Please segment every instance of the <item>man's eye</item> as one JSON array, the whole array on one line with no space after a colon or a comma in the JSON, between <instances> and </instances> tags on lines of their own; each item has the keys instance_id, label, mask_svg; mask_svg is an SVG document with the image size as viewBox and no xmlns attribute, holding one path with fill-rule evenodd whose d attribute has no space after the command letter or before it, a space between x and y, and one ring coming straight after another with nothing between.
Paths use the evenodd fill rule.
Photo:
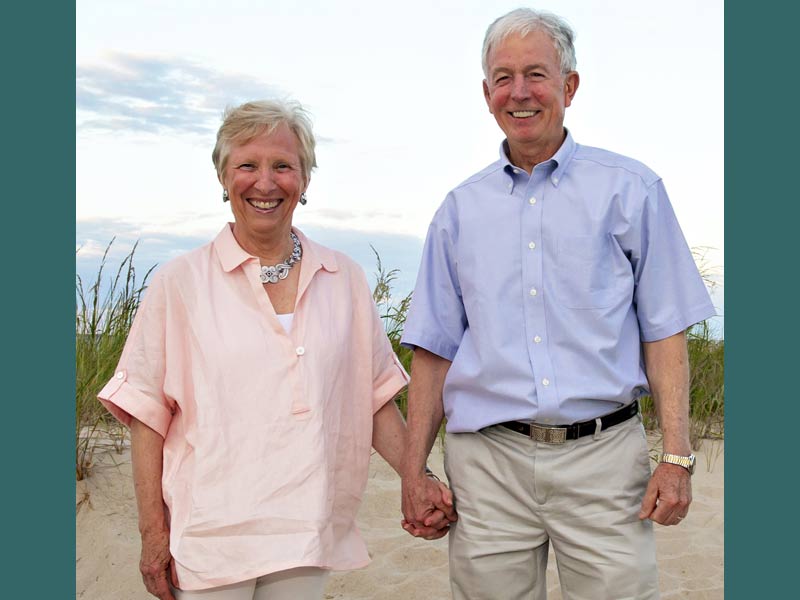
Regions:
<instances>
[{"instance_id":1,"label":"man's eye","mask_svg":"<svg viewBox=\"0 0 800 600\"><path fill-rule=\"evenodd\" d=\"M496 77L495 82L496 84L500 83L504 83L506 81L510 79L509 76L501 76L497 78Z\"/></svg>"}]
</instances>

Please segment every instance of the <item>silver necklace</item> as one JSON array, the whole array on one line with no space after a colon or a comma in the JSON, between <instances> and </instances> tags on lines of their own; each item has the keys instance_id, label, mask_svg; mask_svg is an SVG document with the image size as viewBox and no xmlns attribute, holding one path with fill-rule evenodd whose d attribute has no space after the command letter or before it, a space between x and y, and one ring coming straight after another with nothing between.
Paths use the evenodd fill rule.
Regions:
<instances>
[{"instance_id":1,"label":"silver necklace","mask_svg":"<svg viewBox=\"0 0 800 600\"><path fill-rule=\"evenodd\" d=\"M293 243L293 250L290 257L283 262L273 266L261 266L260 278L262 283L277 283L287 277L289 272L293 265L301 260L302 256L302 248L299 240L294 232L290 232L290 237Z\"/></svg>"}]
</instances>

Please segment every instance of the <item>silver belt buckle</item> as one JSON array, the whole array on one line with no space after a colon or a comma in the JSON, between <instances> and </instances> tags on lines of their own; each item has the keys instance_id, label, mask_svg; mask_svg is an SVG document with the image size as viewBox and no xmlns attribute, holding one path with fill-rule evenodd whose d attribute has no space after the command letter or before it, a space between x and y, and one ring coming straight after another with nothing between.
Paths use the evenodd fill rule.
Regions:
<instances>
[{"instance_id":1,"label":"silver belt buckle","mask_svg":"<svg viewBox=\"0 0 800 600\"><path fill-rule=\"evenodd\" d=\"M561 444L565 443L566 439L567 428L550 426L543 426L531 423L531 432L530 437L535 441L550 444Z\"/></svg>"}]
</instances>

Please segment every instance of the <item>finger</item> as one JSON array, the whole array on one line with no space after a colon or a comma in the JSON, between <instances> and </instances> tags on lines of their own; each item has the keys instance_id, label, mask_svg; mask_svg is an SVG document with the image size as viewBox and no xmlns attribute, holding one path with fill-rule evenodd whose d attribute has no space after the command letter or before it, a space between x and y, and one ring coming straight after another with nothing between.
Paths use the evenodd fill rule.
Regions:
<instances>
[{"instance_id":1,"label":"finger","mask_svg":"<svg viewBox=\"0 0 800 600\"><path fill-rule=\"evenodd\" d=\"M423 525L437 529L437 530L449 525L457 520L457 516L454 511L450 510L443 511L440 509L436 509L427 517L422 524Z\"/></svg>"},{"instance_id":2,"label":"finger","mask_svg":"<svg viewBox=\"0 0 800 600\"><path fill-rule=\"evenodd\" d=\"M144 578L145 587L150 594L162 600L175 600L167 583L166 575L161 577L150 577Z\"/></svg>"},{"instance_id":3,"label":"finger","mask_svg":"<svg viewBox=\"0 0 800 600\"><path fill-rule=\"evenodd\" d=\"M440 501L435 503L436 508L444 514L448 521L453 522L457 520L457 514L454 505L454 501L452 493L448 488L444 487L443 488Z\"/></svg>"},{"instance_id":4,"label":"finger","mask_svg":"<svg viewBox=\"0 0 800 600\"><path fill-rule=\"evenodd\" d=\"M648 518L652 518L653 513L657 506L657 501L658 489L651 478L642 501L641 508L638 516L640 520Z\"/></svg>"},{"instance_id":5,"label":"finger","mask_svg":"<svg viewBox=\"0 0 800 600\"><path fill-rule=\"evenodd\" d=\"M438 530L437 532L429 536L425 537L426 540L430 541L444 537L449 532L449 528L445 528L445 529Z\"/></svg>"},{"instance_id":6,"label":"finger","mask_svg":"<svg viewBox=\"0 0 800 600\"><path fill-rule=\"evenodd\" d=\"M666 497L660 497L657 504L657 508L653 512L650 518L655 522L667 526L677 524L683 517L680 515L685 514L685 506L673 497L669 495Z\"/></svg>"},{"instance_id":7,"label":"finger","mask_svg":"<svg viewBox=\"0 0 800 600\"><path fill-rule=\"evenodd\" d=\"M449 525L439 530L429 527L418 527L409 523L402 527L410 534L415 537L419 537L427 539L436 539L446 534L449 529Z\"/></svg>"},{"instance_id":8,"label":"finger","mask_svg":"<svg viewBox=\"0 0 800 600\"><path fill-rule=\"evenodd\" d=\"M443 503L449 506L453 506L453 496L452 492L448 487L441 483L439 484L442 489L441 495Z\"/></svg>"},{"instance_id":9,"label":"finger","mask_svg":"<svg viewBox=\"0 0 800 600\"><path fill-rule=\"evenodd\" d=\"M431 527L435 529L439 529L447 523L449 522L443 511L438 509L434 509L425 519L422 523L427 527Z\"/></svg>"}]
</instances>

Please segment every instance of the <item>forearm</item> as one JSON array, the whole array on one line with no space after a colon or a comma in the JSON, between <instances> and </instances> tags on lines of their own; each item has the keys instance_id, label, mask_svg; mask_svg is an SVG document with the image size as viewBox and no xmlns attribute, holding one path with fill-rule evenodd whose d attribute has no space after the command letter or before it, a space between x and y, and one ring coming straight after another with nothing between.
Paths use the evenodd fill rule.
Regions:
<instances>
[{"instance_id":1,"label":"forearm","mask_svg":"<svg viewBox=\"0 0 800 600\"><path fill-rule=\"evenodd\" d=\"M429 352L421 348L417 348L412 359L407 418L408 440L402 474L407 477L423 476L426 462L444 416L443 401L443 386L451 361Z\"/></svg>"},{"instance_id":2,"label":"forearm","mask_svg":"<svg viewBox=\"0 0 800 600\"><path fill-rule=\"evenodd\" d=\"M372 445L375 449L390 465L400 476L401 474L403 454L406 443L406 427L401 414L393 398L381 407L373 416L373 424Z\"/></svg>"},{"instance_id":3,"label":"forearm","mask_svg":"<svg viewBox=\"0 0 800 600\"><path fill-rule=\"evenodd\" d=\"M643 343L645 367L663 438L663 452L685 456L691 453L691 446L689 436L689 402L690 378L688 353L685 333L682 332L671 337L654 342Z\"/></svg>"},{"instance_id":4,"label":"forearm","mask_svg":"<svg viewBox=\"0 0 800 600\"><path fill-rule=\"evenodd\" d=\"M152 534L160 535L169 530L163 499L162 487L163 453L163 437L135 418L131 422L131 446L133 475L139 520L139 529L143 538Z\"/></svg>"}]
</instances>

